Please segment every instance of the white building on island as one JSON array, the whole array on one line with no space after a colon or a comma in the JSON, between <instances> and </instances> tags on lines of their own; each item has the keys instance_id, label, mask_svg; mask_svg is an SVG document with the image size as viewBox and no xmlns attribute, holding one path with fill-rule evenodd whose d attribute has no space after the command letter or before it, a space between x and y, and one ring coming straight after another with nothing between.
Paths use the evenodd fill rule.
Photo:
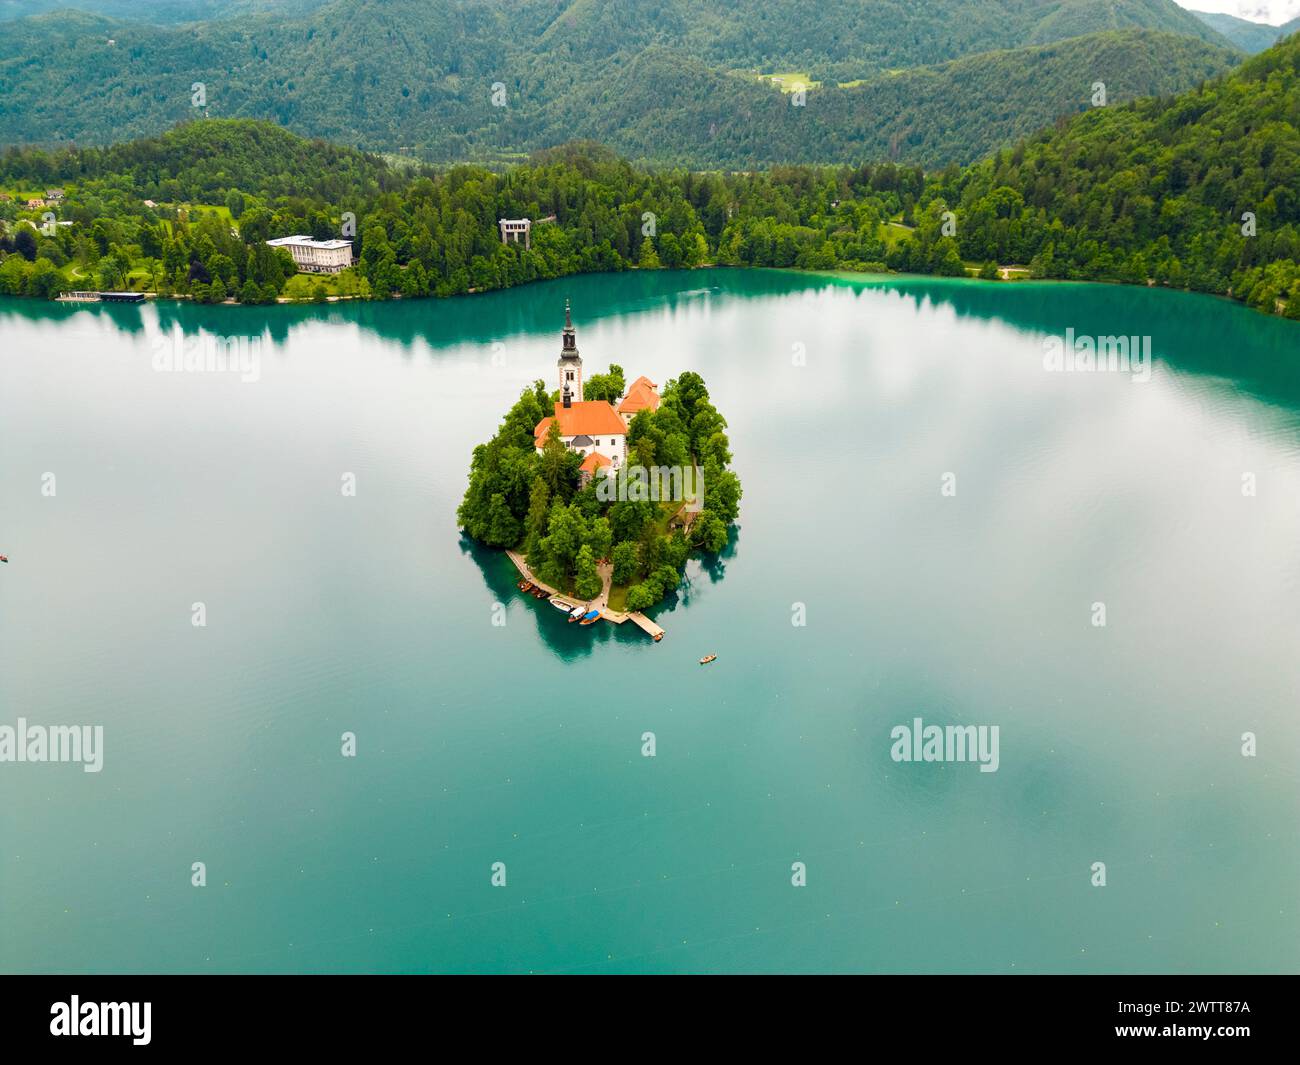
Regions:
<instances>
[{"instance_id":1,"label":"white building on island","mask_svg":"<svg viewBox=\"0 0 1300 1065\"><path fill-rule=\"evenodd\" d=\"M266 241L267 245L288 250L300 271L312 273L338 273L352 265L352 242L339 239L319 241L307 235L295 235Z\"/></svg>"},{"instance_id":2,"label":"white building on island","mask_svg":"<svg viewBox=\"0 0 1300 1065\"><path fill-rule=\"evenodd\" d=\"M561 353L557 363L560 400L555 403L553 415L542 419L535 428L535 445L539 453L544 448L553 424L558 424L560 437L566 448L585 457L581 468L584 484L598 469L609 467L616 471L625 465L627 458L627 428L632 414L641 409L657 409L659 401L655 386L644 377L637 379L619 408L603 400L583 401L583 369L567 300Z\"/></svg>"}]
</instances>

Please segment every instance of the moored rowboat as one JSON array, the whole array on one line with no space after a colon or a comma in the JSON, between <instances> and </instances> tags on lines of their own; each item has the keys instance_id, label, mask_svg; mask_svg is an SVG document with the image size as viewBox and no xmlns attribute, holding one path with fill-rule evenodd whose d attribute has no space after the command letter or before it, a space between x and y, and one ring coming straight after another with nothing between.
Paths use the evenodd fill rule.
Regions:
<instances>
[{"instance_id":1,"label":"moored rowboat","mask_svg":"<svg viewBox=\"0 0 1300 1065\"><path fill-rule=\"evenodd\" d=\"M717 659L717 654L710 654L700 659L700 664L702 665L709 664Z\"/></svg>"}]
</instances>

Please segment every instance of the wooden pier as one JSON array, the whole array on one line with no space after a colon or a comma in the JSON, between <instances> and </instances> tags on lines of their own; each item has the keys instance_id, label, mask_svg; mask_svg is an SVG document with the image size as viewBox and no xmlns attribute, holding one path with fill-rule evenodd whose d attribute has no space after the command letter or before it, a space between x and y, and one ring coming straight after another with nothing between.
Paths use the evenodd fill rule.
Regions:
<instances>
[{"instance_id":1,"label":"wooden pier","mask_svg":"<svg viewBox=\"0 0 1300 1065\"><path fill-rule=\"evenodd\" d=\"M622 620L631 621L658 642L665 636L665 630L639 611L635 611L622 615ZM603 616L609 616L610 612L606 611Z\"/></svg>"},{"instance_id":2,"label":"wooden pier","mask_svg":"<svg viewBox=\"0 0 1300 1065\"><path fill-rule=\"evenodd\" d=\"M105 302L128 303L143 303L147 297L144 293L136 292L112 291L70 291L57 296L55 301L66 302L81 302L96 303Z\"/></svg>"},{"instance_id":3,"label":"wooden pier","mask_svg":"<svg viewBox=\"0 0 1300 1065\"><path fill-rule=\"evenodd\" d=\"M616 624L623 624L630 621L649 635L658 643L665 634L665 630L643 614L638 611L624 613L610 610L607 606L602 605L600 609L600 618ZM571 608L586 604L567 595L538 580L527 565L524 556L513 550L507 550L507 554L522 576L547 593L553 599L567 605Z\"/></svg>"}]
</instances>

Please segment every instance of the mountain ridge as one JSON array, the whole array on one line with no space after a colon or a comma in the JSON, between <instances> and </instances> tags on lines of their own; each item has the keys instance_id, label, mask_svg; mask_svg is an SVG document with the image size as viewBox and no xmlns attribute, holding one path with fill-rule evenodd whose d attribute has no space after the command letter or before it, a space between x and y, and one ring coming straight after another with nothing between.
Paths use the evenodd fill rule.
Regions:
<instances>
[{"instance_id":1,"label":"mountain ridge","mask_svg":"<svg viewBox=\"0 0 1300 1065\"><path fill-rule=\"evenodd\" d=\"M600 125L603 111L620 110L629 129L642 129L640 144L625 139L619 149L656 162L681 161L667 132L690 120L692 107L675 110L676 99L652 99L654 85L629 86L626 71L645 56L658 59L647 76L671 75L685 104L696 106L707 89L737 116L765 115L773 124L784 100L759 74L807 70L812 81L869 81L877 94L891 73L995 53L1048 46L1070 30L1091 27L1095 32L1162 33L1159 54L1143 54L1141 75L1116 96L1180 90L1219 68L1207 58L1216 47L1228 63L1228 41L1170 0L938 0L921 8L901 0L826 0L811 11L799 0L632 0L616 6L581 0L422 2L418 0L333 0L301 17L284 19L262 13L172 27L63 12L15 20L0 37L0 143L102 142L154 133L192 114L191 84L204 83L208 115L266 118L301 132L377 150L411 149L427 159L509 158L571 138L581 125ZM694 164L762 166L764 142L789 137L775 125L729 145L696 135ZM943 152L963 162L989 142L942 135L951 122L936 105L914 137L917 159L934 163ZM1000 124L1016 134L1050 118L1030 88L1018 98L999 98L997 108L1022 112L1022 121ZM853 111L852 100L837 100L848 127L831 131L830 142L869 147L881 142ZM820 159L821 131L782 150L790 158ZM632 109L609 96L613 84L641 103ZM681 84L684 70L699 84ZM661 125L656 143L651 119Z\"/></svg>"}]
</instances>

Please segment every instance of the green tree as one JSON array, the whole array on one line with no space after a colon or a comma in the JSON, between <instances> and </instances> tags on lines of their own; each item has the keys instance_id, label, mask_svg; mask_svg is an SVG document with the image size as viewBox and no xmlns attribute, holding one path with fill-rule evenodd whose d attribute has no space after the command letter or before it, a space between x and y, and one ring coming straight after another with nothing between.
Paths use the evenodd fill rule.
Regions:
<instances>
[{"instance_id":1,"label":"green tree","mask_svg":"<svg viewBox=\"0 0 1300 1065\"><path fill-rule=\"evenodd\" d=\"M577 553L575 567L576 571L575 584L575 592L581 599L590 600L599 595L602 589L602 581L597 571L595 560L590 545L584 544Z\"/></svg>"},{"instance_id":2,"label":"green tree","mask_svg":"<svg viewBox=\"0 0 1300 1065\"><path fill-rule=\"evenodd\" d=\"M640 269L661 269L661 264L652 239L646 236L642 243L638 264Z\"/></svg>"},{"instance_id":3,"label":"green tree","mask_svg":"<svg viewBox=\"0 0 1300 1065\"><path fill-rule=\"evenodd\" d=\"M613 546L612 563L613 567L612 578L612 583L616 585L625 585L635 577L638 569L639 561L637 544L630 541L621 541Z\"/></svg>"}]
</instances>

